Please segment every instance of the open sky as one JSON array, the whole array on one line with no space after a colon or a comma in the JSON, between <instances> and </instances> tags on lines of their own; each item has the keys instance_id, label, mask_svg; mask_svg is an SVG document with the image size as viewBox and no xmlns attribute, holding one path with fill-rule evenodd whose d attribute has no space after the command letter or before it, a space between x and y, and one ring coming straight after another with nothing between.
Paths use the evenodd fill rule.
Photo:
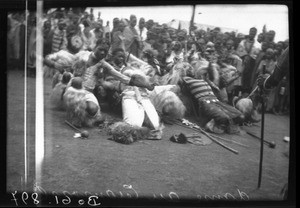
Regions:
<instances>
[{"instance_id":1,"label":"open sky","mask_svg":"<svg viewBox=\"0 0 300 208\"><path fill-rule=\"evenodd\" d=\"M204 24L237 29L240 33L248 34L249 29L252 27L256 27L259 33L261 32L264 24L266 24L268 30L272 30L276 31L275 41L285 40L289 38L288 21L288 8L284 5L257 5L253 4L245 5L228 5L224 4L220 5L209 4L207 5L197 5L195 15L195 23ZM94 8L94 14L97 19L99 10L101 13L101 17L106 25L106 21L110 21L110 25L112 25L112 19L116 17L121 18L129 18L130 14L135 14L137 18L144 17L146 20L151 19L161 24L169 22L173 19L177 19L190 22L192 13L192 6L184 5L185 6L180 5L176 6L153 6L145 7L147 6L133 7L100 7ZM87 11L89 11L88 7Z\"/></svg>"}]
</instances>

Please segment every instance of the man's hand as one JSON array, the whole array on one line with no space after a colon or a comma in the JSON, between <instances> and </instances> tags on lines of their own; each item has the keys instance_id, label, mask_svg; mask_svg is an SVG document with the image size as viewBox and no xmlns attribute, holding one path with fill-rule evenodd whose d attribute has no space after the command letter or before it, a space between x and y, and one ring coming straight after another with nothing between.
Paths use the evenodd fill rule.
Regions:
<instances>
[{"instance_id":1,"label":"man's hand","mask_svg":"<svg viewBox=\"0 0 300 208\"><path fill-rule=\"evenodd\" d=\"M64 68L63 65L60 64L56 62L54 64L54 68L61 72L61 73L64 72Z\"/></svg>"},{"instance_id":2,"label":"man's hand","mask_svg":"<svg viewBox=\"0 0 300 208\"><path fill-rule=\"evenodd\" d=\"M268 74L260 74L257 79L257 84L260 88L264 88L264 83L266 79L271 75Z\"/></svg>"},{"instance_id":3,"label":"man's hand","mask_svg":"<svg viewBox=\"0 0 300 208\"><path fill-rule=\"evenodd\" d=\"M129 85L134 86L145 88L146 88L151 91L154 89L154 84L149 83L149 82L144 76L137 74L133 74L131 77L129 84Z\"/></svg>"},{"instance_id":4,"label":"man's hand","mask_svg":"<svg viewBox=\"0 0 300 208\"><path fill-rule=\"evenodd\" d=\"M219 83L219 87L222 88L227 87L229 83L227 81L224 76L221 76L220 79Z\"/></svg>"}]
</instances>

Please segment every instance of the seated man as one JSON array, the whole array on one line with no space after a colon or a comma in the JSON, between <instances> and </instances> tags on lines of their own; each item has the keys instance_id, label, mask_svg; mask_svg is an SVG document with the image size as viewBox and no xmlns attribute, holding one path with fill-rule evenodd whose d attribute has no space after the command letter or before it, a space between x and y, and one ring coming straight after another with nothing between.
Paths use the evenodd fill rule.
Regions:
<instances>
[{"instance_id":1,"label":"seated man","mask_svg":"<svg viewBox=\"0 0 300 208\"><path fill-rule=\"evenodd\" d=\"M63 77L62 75L62 80L57 84L55 86L52 90L51 96L50 99L51 103L53 108L59 110L64 110L65 108L63 100L63 96L68 85L73 75L69 72L64 72Z\"/></svg>"},{"instance_id":2,"label":"seated man","mask_svg":"<svg viewBox=\"0 0 300 208\"><path fill-rule=\"evenodd\" d=\"M63 96L63 99L66 107L67 113L67 118L73 125L78 127L85 126L91 127L95 124L100 123L103 119L101 113L99 104L95 96L91 93L83 88L82 82L83 82L82 78L76 77L71 80L71 85L66 90Z\"/></svg>"},{"instance_id":3,"label":"seated man","mask_svg":"<svg viewBox=\"0 0 300 208\"><path fill-rule=\"evenodd\" d=\"M101 79L99 81L98 85L95 90L96 97L103 102L108 102L108 103L112 110L119 112L121 111L121 95L120 97L121 89L121 82L113 76L108 73L106 68L103 68L100 75ZM121 48L117 48L112 51L112 57L110 62L109 62L113 68L119 72L121 72L123 68L124 70L125 64L125 53L123 49Z\"/></svg>"},{"instance_id":4,"label":"seated man","mask_svg":"<svg viewBox=\"0 0 300 208\"><path fill-rule=\"evenodd\" d=\"M225 131L229 133L232 133L233 124L238 124L242 123L244 117L240 111L229 105L221 102L217 99L208 83L202 79L195 79L186 75L183 79L183 86L187 87L188 90L193 96L197 101L199 106L199 114L203 116L210 122L206 123L206 128L211 131L217 133L222 133Z\"/></svg>"},{"instance_id":5,"label":"seated man","mask_svg":"<svg viewBox=\"0 0 300 208\"><path fill-rule=\"evenodd\" d=\"M99 44L98 44L90 55L88 60L85 66L85 70L82 75L84 89L89 90L87 91L93 92L99 78L99 74L102 67L102 65L100 61L105 59L104 58L107 56L108 49L109 48L103 45Z\"/></svg>"},{"instance_id":6,"label":"seated man","mask_svg":"<svg viewBox=\"0 0 300 208\"><path fill-rule=\"evenodd\" d=\"M171 54L166 58L167 70L168 71L179 61L183 61L184 59L184 55L181 43L178 41L173 41L171 44Z\"/></svg>"}]
</instances>

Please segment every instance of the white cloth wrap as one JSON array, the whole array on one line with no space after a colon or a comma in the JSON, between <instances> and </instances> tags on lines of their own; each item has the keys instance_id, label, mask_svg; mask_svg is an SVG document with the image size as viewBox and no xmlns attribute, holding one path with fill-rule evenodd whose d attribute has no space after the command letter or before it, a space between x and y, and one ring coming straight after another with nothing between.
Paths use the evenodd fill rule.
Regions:
<instances>
[{"instance_id":1,"label":"white cloth wrap","mask_svg":"<svg viewBox=\"0 0 300 208\"><path fill-rule=\"evenodd\" d=\"M123 91L122 96L123 94L122 101L123 117L123 121L131 125L141 127L144 121L145 117L145 111L147 115L152 124L155 129L159 129L160 125L160 120L155 108L151 102L148 95L147 91L142 89L138 89L140 94L139 98L138 99L135 91L133 87L132 87Z\"/></svg>"}]
</instances>

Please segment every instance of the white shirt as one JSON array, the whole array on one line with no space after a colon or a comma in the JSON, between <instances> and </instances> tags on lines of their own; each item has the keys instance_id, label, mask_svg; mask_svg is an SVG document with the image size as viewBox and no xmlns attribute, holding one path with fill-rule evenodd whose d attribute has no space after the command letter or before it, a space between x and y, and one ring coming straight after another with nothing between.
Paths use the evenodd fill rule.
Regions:
<instances>
[{"instance_id":1,"label":"white shirt","mask_svg":"<svg viewBox=\"0 0 300 208\"><path fill-rule=\"evenodd\" d=\"M137 25L135 28L138 33L138 34L143 42L144 41L147 39L147 31L148 31L146 27L142 27L144 28L141 30L140 29Z\"/></svg>"}]
</instances>

